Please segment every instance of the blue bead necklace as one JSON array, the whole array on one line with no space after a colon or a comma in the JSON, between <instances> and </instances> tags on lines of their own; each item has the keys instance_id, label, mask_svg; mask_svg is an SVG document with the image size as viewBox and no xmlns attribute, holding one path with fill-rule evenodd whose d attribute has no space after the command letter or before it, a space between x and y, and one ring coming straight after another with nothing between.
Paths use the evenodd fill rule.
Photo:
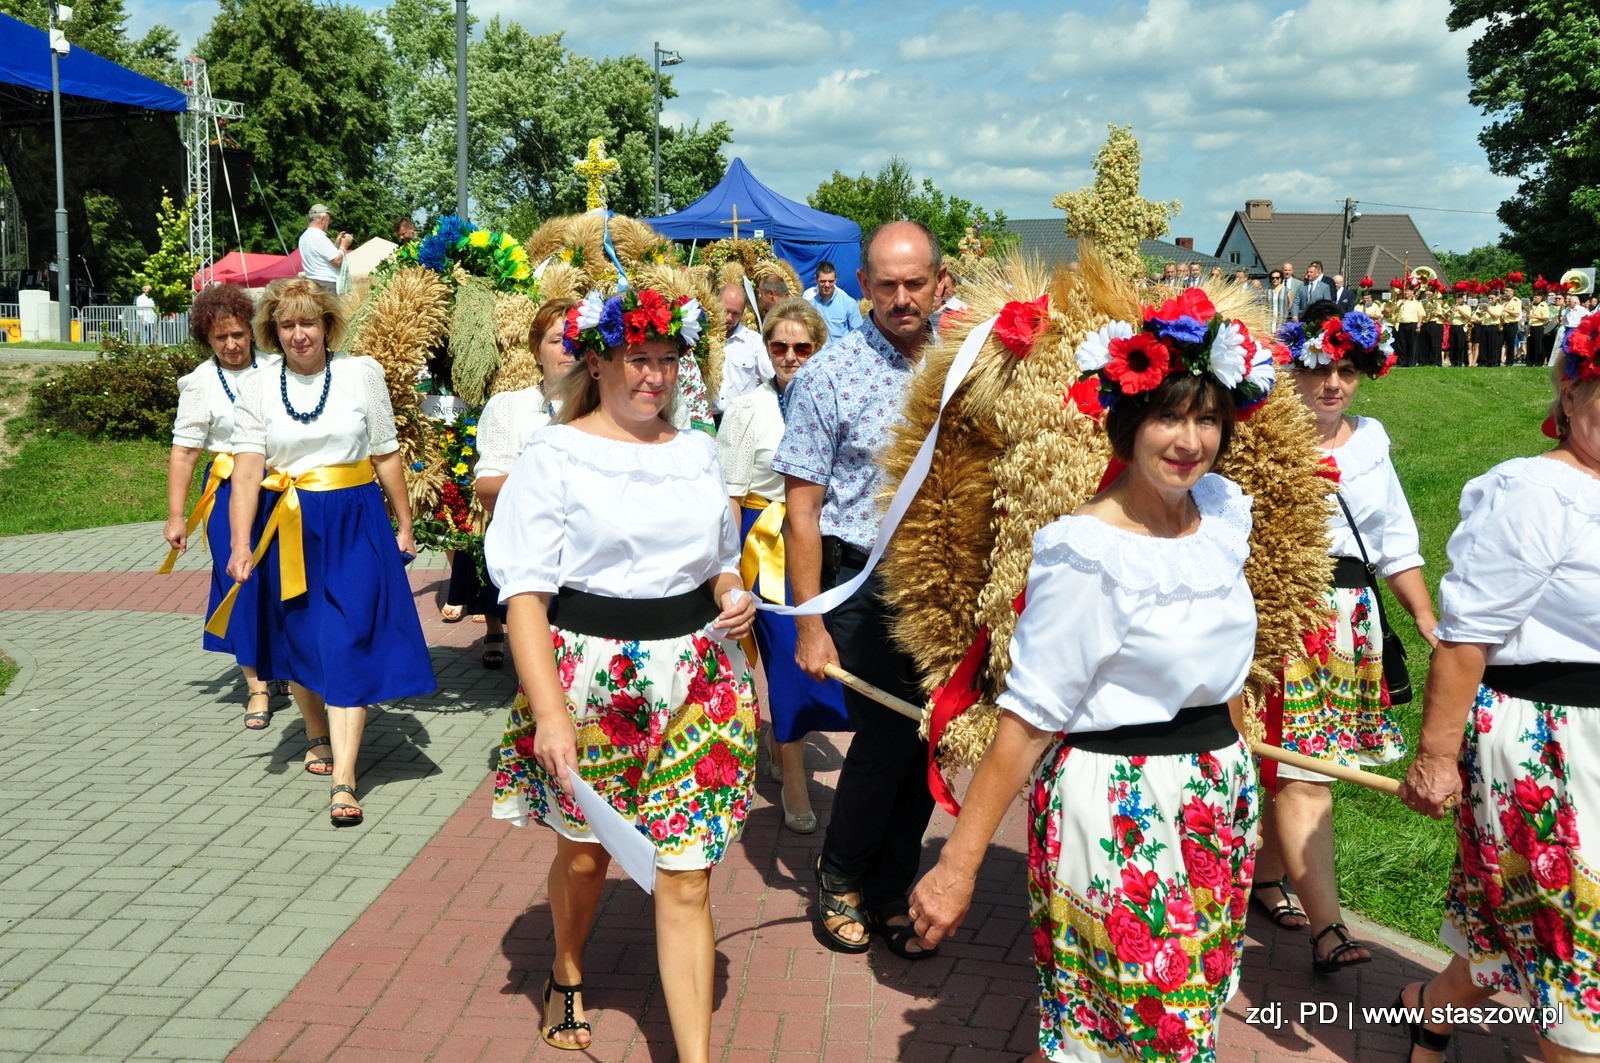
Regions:
<instances>
[{"instance_id":1,"label":"blue bead necklace","mask_svg":"<svg viewBox=\"0 0 1600 1063\"><path fill-rule=\"evenodd\" d=\"M236 396L229 386L219 360L214 357L213 359L218 378L227 398L232 405L236 400ZM255 352L252 351L250 368L255 368L257 364Z\"/></svg>"},{"instance_id":2,"label":"blue bead necklace","mask_svg":"<svg viewBox=\"0 0 1600 1063\"><path fill-rule=\"evenodd\" d=\"M326 407L331 387L331 357L328 357L325 364L324 379L321 397L315 409L308 413L297 412L290 402L287 384L287 359L281 364L280 379L281 397L285 409L291 418L303 424L308 424L318 418Z\"/></svg>"}]
</instances>

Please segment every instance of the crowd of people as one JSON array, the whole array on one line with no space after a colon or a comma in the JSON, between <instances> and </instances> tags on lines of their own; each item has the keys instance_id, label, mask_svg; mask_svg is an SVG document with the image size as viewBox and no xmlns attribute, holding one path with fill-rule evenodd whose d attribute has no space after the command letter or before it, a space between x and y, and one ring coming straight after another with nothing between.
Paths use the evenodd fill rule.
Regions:
<instances>
[{"instance_id":1,"label":"crowd of people","mask_svg":"<svg viewBox=\"0 0 1600 1063\"><path fill-rule=\"evenodd\" d=\"M1436 308L1406 295L1381 310L1314 264L1300 280L1287 262L1262 290L1273 337L1238 335L1205 294L1240 279L1169 275L1142 314L1087 335L1075 355L1106 406L1104 429L1122 469L1096 496L1038 531L995 736L937 864L918 878L933 802L918 724L828 677L832 665L917 705L926 679L891 634L896 616L872 563L886 474L880 459L952 290L935 236L917 222L889 222L862 241L864 316L825 263L807 297L731 284L717 292L727 341L716 439L675 415L681 370L708 319L698 302L642 287L541 306L529 334L544 383L491 398L480 419L476 490L489 514L483 572L457 572L459 601L488 614L490 648L508 645L520 688L498 750L492 815L520 825L538 819L558 836L547 887L555 940L540 1030L555 1049L590 1049L583 967L610 861L578 802L589 789L654 844L657 962L679 1059L710 1059L715 957L709 879L750 816L763 731L771 775L782 782L783 830L823 834L814 862L817 937L841 954L882 946L909 963L935 955L968 913L990 838L1019 791L1028 799L1030 910L1040 989L1038 1050L1024 1060L1212 1059L1224 1005L1238 987L1248 905L1309 940L1309 965L1328 976L1372 960L1339 912L1329 779L1315 771L1258 767L1235 723L1254 652L1257 609L1246 577L1253 501L1213 468L1277 374L1289 375L1339 486L1327 522L1334 572L1322 603L1332 620L1283 665L1268 730L1286 749L1349 767L1392 763L1410 754L1393 712L1398 689L1380 580L1435 651L1424 697L1425 722L1401 797L1424 815L1455 809L1459 850L1443 933L1458 955L1441 976L1401 991L1405 1006L1470 1005L1507 988L1563 1013L1541 1032L1548 1059L1600 1053L1600 924L1587 896L1582 826L1600 813L1600 791L1576 757L1600 727L1600 317L1562 312L1551 336L1553 450L1504 463L1466 484L1437 612L1422 577L1419 538L1380 423L1348 412L1358 387L1429 341ZM199 295L190 328L211 357L180 382L164 535L176 556L203 527L215 559L204 647L233 655L248 685L246 728L265 728L271 680L287 680L306 726L305 771L330 778L333 826L361 824L357 765L366 706L435 687L404 567L415 547L388 392L377 363L341 353L344 311L324 283L275 281L256 306L236 287ZM811 731L852 731L826 824L813 808L805 741ZM1415 1061L1442 1058L1450 1030L1430 1018L1407 1029ZM186 517L183 502L203 453L211 453L200 505ZM1129 373L1131 354L1162 349L1158 371ZM823 594L842 598L821 614L803 607Z\"/></svg>"}]
</instances>

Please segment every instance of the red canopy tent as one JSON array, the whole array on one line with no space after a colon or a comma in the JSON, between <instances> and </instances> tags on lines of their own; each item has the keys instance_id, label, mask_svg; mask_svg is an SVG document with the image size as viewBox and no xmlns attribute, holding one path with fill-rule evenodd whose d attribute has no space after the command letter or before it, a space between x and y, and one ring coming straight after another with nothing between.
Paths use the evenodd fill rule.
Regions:
<instances>
[{"instance_id":1,"label":"red canopy tent","mask_svg":"<svg viewBox=\"0 0 1600 1063\"><path fill-rule=\"evenodd\" d=\"M248 288L263 287L272 280L297 276L301 271L301 256L298 248L288 256L231 251L216 261L212 268L213 283L224 284L237 284ZM197 272L194 283L197 290L200 284L200 276Z\"/></svg>"}]
</instances>

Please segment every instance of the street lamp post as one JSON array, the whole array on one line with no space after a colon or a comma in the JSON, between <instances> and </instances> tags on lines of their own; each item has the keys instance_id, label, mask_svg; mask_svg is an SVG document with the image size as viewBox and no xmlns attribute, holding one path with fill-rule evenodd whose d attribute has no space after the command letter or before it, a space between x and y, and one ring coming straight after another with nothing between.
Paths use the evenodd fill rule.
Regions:
<instances>
[{"instance_id":1,"label":"street lamp post","mask_svg":"<svg viewBox=\"0 0 1600 1063\"><path fill-rule=\"evenodd\" d=\"M468 102L467 79L468 27L467 0L456 0L455 22L456 40L456 149L457 215L463 219L468 218Z\"/></svg>"},{"instance_id":2,"label":"street lamp post","mask_svg":"<svg viewBox=\"0 0 1600 1063\"><path fill-rule=\"evenodd\" d=\"M68 343L71 339L70 261L68 243L67 214L65 201L59 58L70 50L70 45L66 42L64 30L58 28L57 22L64 24L72 21L71 7L52 3L50 12L49 39L51 54L52 92L57 203L55 215L56 225L56 250L58 284L59 340Z\"/></svg>"},{"instance_id":3,"label":"street lamp post","mask_svg":"<svg viewBox=\"0 0 1600 1063\"><path fill-rule=\"evenodd\" d=\"M660 82L662 66L675 66L684 61L680 53L674 50L663 50L658 41L654 43L654 85L653 94L654 116L654 149L653 153L654 171L654 210L659 214L663 209L661 193L660 120L661 94Z\"/></svg>"}]
</instances>

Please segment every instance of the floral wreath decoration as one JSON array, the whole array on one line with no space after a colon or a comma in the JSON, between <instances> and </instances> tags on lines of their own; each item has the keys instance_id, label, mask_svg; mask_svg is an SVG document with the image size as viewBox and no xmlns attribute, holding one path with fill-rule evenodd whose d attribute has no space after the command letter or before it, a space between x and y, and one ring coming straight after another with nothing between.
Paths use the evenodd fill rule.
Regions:
<instances>
[{"instance_id":1,"label":"floral wreath decoration","mask_svg":"<svg viewBox=\"0 0 1600 1063\"><path fill-rule=\"evenodd\" d=\"M421 240L403 245L395 255L400 264L416 263L448 279L452 275L451 266L458 264L469 273L485 277L496 290L533 295L538 293L538 283L531 268L527 252L522 243L507 233L481 228L451 213L440 218L432 232Z\"/></svg>"},{"instance_id":2,"label":"floral wreath decoration","mask_svg":"<svg viewBox=\"0 0 1600 1063\"><path fill-rule=\"evenodd\" d=\"M1584 317L1577 326L1567 332L1562 341L1562 350L1566 357L1563 374L1567 380L1589 381L1600 380L1600 314L1589 314Z\"/></svg>"},{"instance_id":3,"label":"floral wreath decoration","mask_svg":"<svg viewBox=\"0 0 1600 1063\"><path fill-rule=\"evenodd\" d=\"M1341 316L1333 314L1319 328L1309 333L1300 321L1287 322L1277 331L1277 339L1288 350L1290 361L1300 367L1311 369L1347 359L1363 373L1373 378L1385 376L1397 362L1391 327L1356 309Z\"/></svg>"},{"instance_id":4,"label":"floral wreath decoration","mask_svg":"<svg viewBox=\"0 0 1600 1063\"><path fill-rule=\"evenodd\" d=\"M1067 394L1081 412L1100 421L1122 398L1154 390L1171 374L1209 374L1233 394L1237 419L1246 420L1269 396L1275 380L1277 364L1287 358L1281 347L1257 341L1242 321L1224 319L1201 288L1191 288L1157 306L1143 306L1143 324L1137 329L1128 321L1114 320L1087 336L1074 353L1082 375Z\"/></svg>"},{"instance_id":5,"label":"floral wreath decoration","mask_svg":"<svg viewBox=\"0 0 1600 1063\"><path fill-rule=\"evenodd\" d=\"M563 340L566 350L579 358L591 351L600 354L611 348L657 340L673 339L686 349L693 349L700 339L706 318L697 299L684 295L670 301L654 288L629 288L608 298L595 291L589 292L580 304L568 311Z\"/></svg>"}]
</instances>

